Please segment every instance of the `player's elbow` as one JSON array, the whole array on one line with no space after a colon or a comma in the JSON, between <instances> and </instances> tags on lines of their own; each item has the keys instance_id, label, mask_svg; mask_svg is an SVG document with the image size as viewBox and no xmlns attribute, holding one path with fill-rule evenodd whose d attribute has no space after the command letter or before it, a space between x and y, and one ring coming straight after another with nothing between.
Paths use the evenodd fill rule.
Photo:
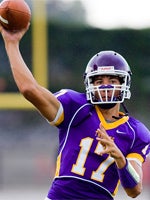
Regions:
<instances>
[{"instance_id":1,"label":"player's elbow","mask_svg":"<svg viewBox=\"0 0 150 200\"><path fill-rule=\"evenodd\" d=\"M128 194L129 197L134 198L135 198L141 194L142 193L138 191L130 194Z\"/></svg>"},{"instance_id":2,"label":"player's elbow","mask_svg":"<svg viewBox=\"0 0 150 200\"><path fill-rule=\"evenodd\" d=\"M37 91L36 86L33 85L31 86L26 85L25 87L25 85L20 88L19 89L21 93L27 100L31 101L36 95L36 89Z\"/></svg>"},{"instance_id":3,"label":"player's elbow","mask_svg":"<svg viewBox=\"0 0 150 200\"><path fill-rule=\"evenodd\" d=\"M130 190L126 190L128 196L132 198L135 198L140 195L142 191L142 187L135 187L135 188Z\"/></svg>"}]
</instances>

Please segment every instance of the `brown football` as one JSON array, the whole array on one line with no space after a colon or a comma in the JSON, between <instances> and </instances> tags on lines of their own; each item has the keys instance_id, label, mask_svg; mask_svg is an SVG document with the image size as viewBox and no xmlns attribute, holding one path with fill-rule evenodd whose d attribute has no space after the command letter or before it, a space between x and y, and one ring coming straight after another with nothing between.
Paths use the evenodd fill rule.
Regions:
<instances>
[{"instance_id":1,"label":"brown football","mask_svg":"<svg viewBox=\"0 0 150 200\"><path fill-rule=\"evenodd\" d=\"M23 0L3 0L0 4L0 22L2 26L6 29L10 31L17 31L22 29L25 28L30 21L31 19L31 12L30 8L27 3Z\"/></svg>"}]
</instances>

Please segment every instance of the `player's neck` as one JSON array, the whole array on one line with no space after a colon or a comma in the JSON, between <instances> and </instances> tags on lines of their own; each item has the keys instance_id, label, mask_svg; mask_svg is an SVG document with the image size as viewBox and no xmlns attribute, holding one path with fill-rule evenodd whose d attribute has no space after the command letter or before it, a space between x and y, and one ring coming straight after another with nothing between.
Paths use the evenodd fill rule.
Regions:
<instances>
[{"instance_id":1,"label":"player's neck","mask_svg":"<svg viewBox=\"0 0 150 200\"><path fill-rule=\"evenodd\" d=\"M119 119L119 112L120 106L121 105L117 104L112 108L108 109L105 109L99 108L103 116L106 121L106 122L110 123L116 121L117 119L118 117ZM113 117L114 116L116 117Z\"/></svg>"}]
</instances>

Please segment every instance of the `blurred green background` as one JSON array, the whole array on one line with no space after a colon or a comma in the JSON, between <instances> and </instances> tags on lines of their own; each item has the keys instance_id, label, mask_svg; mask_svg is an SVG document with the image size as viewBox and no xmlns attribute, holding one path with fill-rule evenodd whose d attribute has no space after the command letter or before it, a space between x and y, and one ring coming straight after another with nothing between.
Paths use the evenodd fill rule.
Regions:
<instances>
[{"instance_id":1,"label":"blurred green background","mask_svg":"<svg viewBox=\"0 0 150 200\"><path fill-rule=\"evenodd\" d=\"M149 101L150 95L150 28L141 29L117 28L107 30L90 26L87 22L86 17L86 12L83 5L80 1L72 1L68 2L57 0L42 0L46 7L47 39L47 75L48 79L47 88L53 92L63 88L71 88L79 91L84 92L83 76L85 68L90 58L99 51L106 50L113 50L123 55L130 65L132 71L131 100L126 102L130 114L145 123L145 125L150 129L150 119L149 121L150 105ZM5 109L1 109L0 114L0 187L0 199L11 199L7 194L5 197L5 191L10 194L15 193L15 199L17 199L17 187L22 187L22 193L28 193L31 188L35 189L40 188L38 196L43 200L47 192L55 170L55 162L57 151L57 137L56 128L50 126L39 114L36 110ZM12 75L2 39L0 35L0 90L1 94L10 93L19 93L14 81ZM33 28L34 22L32 19L30 28L22 40L20 46L23 57L30 70L33 71L33 45L37 46L33 42ZM150 185L150 175L148 171L150 163L145 164L144 178L144 183L147 189ZM36 195L32 194L28 199L37 199ZM32 10L33 1L27 0ZM39 47L38 51L42 53L43 49ZM41 31L41 38L43 36ZM11 102L11 98L8 100ZM40 30L40 22L39 23Z\"/></svg>"}]
</instances>

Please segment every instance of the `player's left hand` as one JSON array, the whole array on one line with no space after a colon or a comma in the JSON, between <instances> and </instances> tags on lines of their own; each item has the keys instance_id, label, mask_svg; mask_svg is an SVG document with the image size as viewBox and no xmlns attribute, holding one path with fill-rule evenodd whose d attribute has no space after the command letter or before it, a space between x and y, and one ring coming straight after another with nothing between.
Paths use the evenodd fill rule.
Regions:
<instances>
[{"instance_id":1,"label":"player's left hand","mask_svg":"<svg viewBox=\"0 0 150 200\"><path fill-rule=\"evenodd\" d=\"M120 161L124 161L123 164L124 165L126 163L124 155L122 153L115 143L114 140L114 138L110 137L107 133L102 124L101 123L99 127L96 131L96 137L97 135L96 139L100 142L103 147L103 149L100 154L101 155L105 154L109 154L112 158L114 158L117 163L119 162L120 164L119 159Z\"/></svg>"}]
</instances>

